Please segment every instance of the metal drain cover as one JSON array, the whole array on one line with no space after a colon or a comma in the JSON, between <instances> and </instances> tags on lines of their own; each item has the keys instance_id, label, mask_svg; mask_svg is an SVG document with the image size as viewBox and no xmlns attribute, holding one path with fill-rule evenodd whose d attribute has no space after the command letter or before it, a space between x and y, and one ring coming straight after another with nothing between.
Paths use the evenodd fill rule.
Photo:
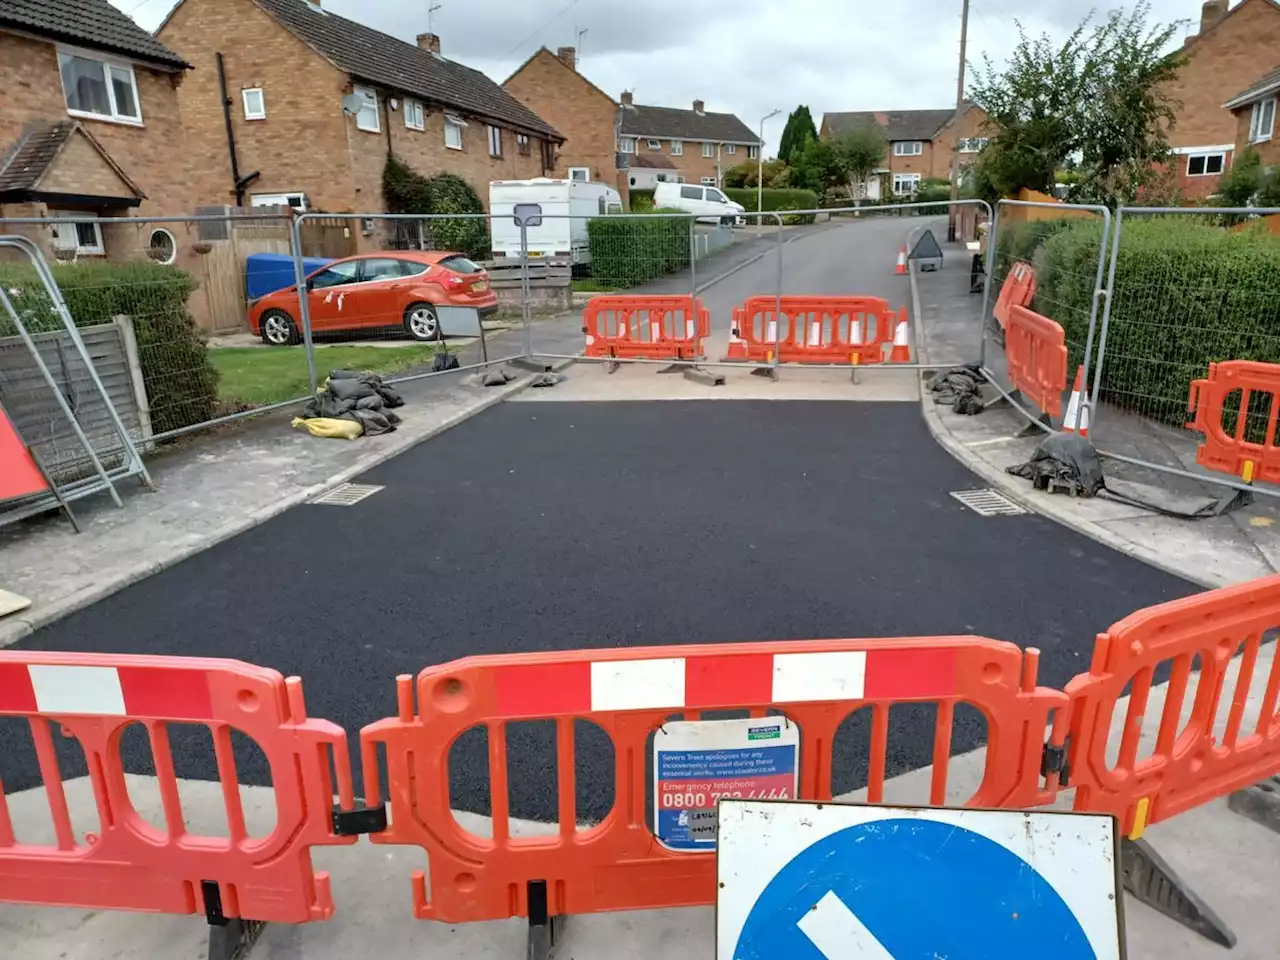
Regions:
<instances>
[{"instance_id":1,"label":"metal drain cover","mask_svg":"<svg viewBox=\"0 0 1280 960\"><path fill-rule=\"evenodd\" d=\"M384 489L384 486L361 484L345 483L313 499L311 503L320 505L351 506Z\"/></svg>"},{"instance_id":2,"label":"metal drain cover","mask_svg":"<svg viewBox=\"0 0 1280 960\"><path fill-rule=\"evenodd\" d=\"M983 517L1022 515L1028 512L1016 503L994 489L977 489L979 490L951 491L951 496Z\"/></svg>"}]
</instances>

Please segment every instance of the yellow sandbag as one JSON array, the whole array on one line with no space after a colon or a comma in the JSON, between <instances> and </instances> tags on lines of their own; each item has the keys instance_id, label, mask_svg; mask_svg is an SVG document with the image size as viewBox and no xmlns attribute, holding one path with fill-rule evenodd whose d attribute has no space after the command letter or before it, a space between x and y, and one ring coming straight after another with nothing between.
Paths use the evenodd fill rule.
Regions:
<instances>
[{"instance_id":1,"label":"yellow sandbag","mask_svg":"<svg viewBox=\"0 0 1280 960\"><path fill-rule=\"evenodd\" d=\"M359 422L347 419L325 418L293 418L292 427L306 430L316 437L343 439L355 439L363 435L363 427Z\"/></svg>"}]
</instances>

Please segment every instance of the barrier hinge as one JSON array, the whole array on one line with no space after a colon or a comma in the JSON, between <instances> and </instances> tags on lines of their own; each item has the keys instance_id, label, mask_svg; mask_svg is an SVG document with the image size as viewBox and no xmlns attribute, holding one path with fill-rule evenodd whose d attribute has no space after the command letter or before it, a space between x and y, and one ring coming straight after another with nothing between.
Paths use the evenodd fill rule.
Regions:
<instances>
[{"instance_id":1,"label":"barrier hinge","mask_svg":"<svg viewBox=\"0 0 1280 960\"><path fill-rule=\"evenodd\" d=\"M1064 788L1069 785L1069 770L1068 756L1070 748L1070 737L1068 736L1061 747L1056 747L1051 744L1045 744L1042 752L1041 777L1047 776L1052 773L1059 773L1058 786Z\"/></svg>"},{"instance_id":2,"label":"barrier hinge","mask_svg":"<svg viewBox=\"0 0 1280 960\"><path fill-rule=\"evenodd\" d=\"M332 812L332 825L334 834L338 836L354 836L384 832L388 823L385 803L373 807L367 807L359 803L354 810L345 811L335 805Z\"/></svg>"}]
</instances>

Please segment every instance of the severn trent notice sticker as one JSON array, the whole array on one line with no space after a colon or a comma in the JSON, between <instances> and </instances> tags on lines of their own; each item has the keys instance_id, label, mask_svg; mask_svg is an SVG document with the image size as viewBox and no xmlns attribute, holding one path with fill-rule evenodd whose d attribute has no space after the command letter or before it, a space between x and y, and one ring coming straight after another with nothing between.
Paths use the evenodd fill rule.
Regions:
<instances>
[{"instance_id":1,"label":"severn trent notice sticker","mask_svg":"<svg viewBox=\"0 0 1280 960\"><path fill-rule=\"evenodd\" d=\"M794 799L797 795L799 728L783 717L758 719L669 722L654 737L654 803L657 840L671 850L715 850L717 831L717 803L722 799Z\"/></svg>"}]
</instances>

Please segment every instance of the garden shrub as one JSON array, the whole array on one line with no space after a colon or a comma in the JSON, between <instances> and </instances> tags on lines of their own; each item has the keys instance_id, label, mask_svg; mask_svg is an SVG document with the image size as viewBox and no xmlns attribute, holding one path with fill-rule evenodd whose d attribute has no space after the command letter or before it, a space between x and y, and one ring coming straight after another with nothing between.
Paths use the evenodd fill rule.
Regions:
<instances>
[{"instance_id":1,"label":"garden shrub","mask_svg":"<svg viewBox=\"0 0 1280 960\"><path fill-rule=\"evenodd\" d=\"M598 283L618 288L630 287L650 281L687 267L690 261L690 217L632 216L606 216L588 219L588 235L593 279ZM657 210L652 213L678 213L682 211Z\"/></svg>"},{"instance_id":2,"label":"garden shrub","mask_svg":"<svg viewBox=\"0 0 1280 960\"><path fill-rule=\"evenodd\" d=\"M652 212L654 205L655 191L651 189L647 190L641 189L633 189L629 191L630 209L631 213L641 213Z\"/></svg>"},{"instance_id":3,"label":"garden shrub","mask_svg":"<svg viewBox=\"0 0 1280 960\"><path fill-rule=\"evenodd\" d=\"M479 196L467 181L455 174L445 173L432 177L423 177L393 155L388 155L383 176L383 193L388 211L394 213L433 215L453 215L484 214L486 210ZM460 219L422 220L424 231L433 249L460 252L475 260L488 260L492 251L488 220L474 218Z\"/></svg>"},{"instance_id":4,"label":"garden shrub","mask_svg":"<svg viewBox=\"0 0 1280 960\"><path fill-rule=\"evenodd\" d=\"M154 432L160 433L209 420L218 412L218 374L208 358L204 337L187 308L188 298L198 285L189 274L170 266L147 263L84 262L51 266L73 320L79 328L112 322L115 316L126 315L132 319ZM0 264L0 280L29 332L54 331L63 329L46 292L30 265ZM0 337L17 335L9 316L0 313Z\"/></svg>"},{"instance_id":5,"label":"garden shrub","mask_svg":"<svg viewBox=\"0 0 1280 960\"><path fill-rule=\"evenodd\" d=\"M754 224L757 218L749 216L757 211L757 203L760 202L762 211L766 213L796 210L814 210L820 206L820 198L814 191L803 189L764 189L759 197L756 190L751 188L727 188L722 190L729 199L742 205L747 212L749 223ZM814 222L815 214L803 215L783 216L783 222L788 225ZM764 217L763 221L766 225L777 222L771 217Z\"/></svg>"}]
</instances>

